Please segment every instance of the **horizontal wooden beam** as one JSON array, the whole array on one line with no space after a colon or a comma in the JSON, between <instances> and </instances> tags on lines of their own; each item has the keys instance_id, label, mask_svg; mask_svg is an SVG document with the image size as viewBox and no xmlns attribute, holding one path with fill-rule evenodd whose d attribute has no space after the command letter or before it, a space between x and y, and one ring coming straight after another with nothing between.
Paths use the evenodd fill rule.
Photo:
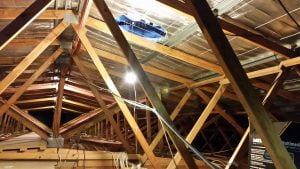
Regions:
<instances>
[{"instance_id":1,"label":"horizontal wooden beam","mask_svg":"<svg viewBox=\"0 0 300 169\"><path fill-rule=\"evenodd\" d=\"M300 57L294 57L296 58L289 59L282 61L278 65L250 72L247 73L248 78L251 79L265 76L275 74L281 71L281 67L283 66L286 67L290 67L295 66L300 64ZM211 84L219 82L225 84L230 84L229 80L224 76L217 76L219 77L212 78L194 83L189 86L191 88L195 88ZM185 85L181 85L170 89L170 91L180 90L181 89L186 88L186 86Z\"/></svg>"},{"instance_id":2,"label":"horizontal wooden beam","mask_svg":"<svg viewBox=\"0 0 300 169\"><path fill-rule=\"evenodd\" d=\"M26 100L22 100L16 101L16 104L28 104L32 103L49 102L54 102L56 99L56 97L50 97L46 98L34 99ZM73 105L84 108L90 109L94 109L99 108L92 105L86 104L79 102L67 99L63 99L63 103L67 103L71 105Z\"/></svg>"},{"instance_id":3,"label":"horizontal wooden beam","mask_svg":"<svg viewBox=\"0 0 300 169\"><path fill-rule=\"evenodd\" d=\"M133 34L123 31L124 34L126 38L129 42L134 43L139 46L145 47L146 48L160 53L168 56L185 62L196 66L205 69L222 74L223 73L221 67L216 64L207 61L195 56L186 53L166 46L161 44L152 42L143 38L137 36ZM86 25L107 34L111 34L108 28L104 22L90 17L87 20L87 21Z\"/></svg>"},{"instance_id":4,"label":"horizontal wooden beam","mask_svg":"<svg viewBox=\"0 0 300 169\"><path fill-rule=\"evenodd\" d=\"M43 20L47 20L58 19L56 20L64 19L64 16L68 13L72 13L72 10L53 10L47 9L38 16L37 17L36 19ZM1 8L0 11L0 19L3 20L13 20L17 18L22 12L26 10L27 9L21 8Z\"/></svg>"},{"instance_id":5,"label":"horizontal wooden beam","mask_svg":"<svg viewBox=\"0 0 300 169\"><path fill-rule=\"evenodd\" d=\"M193 82L193 80L183 77L179 75L168 72L154 67L143 64L142 65L142 66L145 71L157 76L174 81L185 84L188 84ZM123 57L106 51L99 49L97 49L95 48L96 53L101 57L124 65L128 65L128 61ZM87 63L85 62L85 64L89 64Z\"/></svg>"},{"instance_id":6,"label":"horizontal wooden beam","mask_svg":"<svg viewBox=\"0 0 300 169\"><path fill-rule=\"evenodd\" d=\"M218 21L224 32L236 35L242 40L260 47L271 51L285 58L290 58L294 55L291 49L289 49L271 40L270 40L263 36L258 34L255 34L249 31L231 23L226 21L223 19L218 18ZM167 0L158 0L158 1L175 9L185 13L189 15L193 16L192 12L186 4L181 2L177 0L175 0L171 2Z\"/></svg>"},{"instance_id":7,"label":"horizontal wooden beam","mask_svg":"<svg viewBox=\"0 0 300 169\"><path fill-rule=\"evenodd\" d=\"M69 91L80 94L85 95L90 97L94 97L94 96L90 90L88 90L78 87L72 85L66 84L64 89L68 91ZM43 84L34 84L29 87L28 87L26 91L44 90L52 89L56 89L57 85L57 83L47 83ZM110 96L105 94L101 94L102 98L106 101L110 102L114 102L114 99ZM4 93L13 93L17 91L19 87L13 87L15 88L10 87L6 89Z\"/></svg>"}]
</instances>

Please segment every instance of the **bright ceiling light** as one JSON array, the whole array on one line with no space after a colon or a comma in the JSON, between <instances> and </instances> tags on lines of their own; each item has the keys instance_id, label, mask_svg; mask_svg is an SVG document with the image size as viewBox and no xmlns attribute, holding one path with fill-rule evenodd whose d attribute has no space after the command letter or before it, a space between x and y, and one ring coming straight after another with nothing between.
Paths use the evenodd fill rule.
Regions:
<instances>
[{"instance_id":1,"label":"bright ceiling light","mask_svg":"<svg viewBox=\"0 0 300 169\"><path fill-rule=\"evenodd\" d=\"M124 79L125 77L125 82L129 84L134 84L135 83L137 79L136 75L132 72L128 72L126 73Z\"/></svg>"}]
</instances>

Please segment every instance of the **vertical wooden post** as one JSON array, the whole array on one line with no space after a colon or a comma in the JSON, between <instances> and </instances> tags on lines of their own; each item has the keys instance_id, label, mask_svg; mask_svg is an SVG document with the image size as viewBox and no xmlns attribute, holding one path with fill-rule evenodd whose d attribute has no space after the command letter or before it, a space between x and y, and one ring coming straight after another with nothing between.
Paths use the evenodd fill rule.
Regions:
<instances>
[{"instance_id":1,"label":"vertical wooden post","mask_svg":"<svg viewBox=\"0 0 300 169\"><path fill-rule=\"evenodd\" d=\"M68 66L66 64L61 70L60 80L58 85L57 98L56 102L54 115L53 118L53 126L52 124L53 131L53 135L54 137L58 137L59 135L59 130L61 121L62 105L64 89L65 81L66 80L65 77L68 70Z\"/></svg>"},{"instance_id":2,"label":"vertical wooden post","mask_svg":"<svg viewBox=\"0 0 300 169\"><path fill-rule=\"evenodd\" d=\"M258 95L254 89L251 85L247 76L239 61L222 30L216 18L210 8L206 0L185 0L186 4L190 7L195 18L204 35L216 56L219 62L222 67L225 74L231 83L231 85L239 98L244 108L248 114L251 122L254 126L258 134L261 138L275 165L279 169L283 169L287 168L292 169L297 169L286 149L283 145L279 137L276 133L271 121L269 118L267 113L259 99Z\"/></svg>"},{"instance_id":3,"label":"vertical wooden post","mask_svg":"<svg viewBox=\"0 0 300 169\"><path fill-rule=\"evenodd\" d=\"M146 119L147 133L147 137L148 143L151 143L151 134L152 136L151 129L151 113L150 115L151 112L147 110L146 111ZM150 104L147 98L146 100L146 105L149 106L151 106L148 104Z\"/></svg>"}]
</instances>

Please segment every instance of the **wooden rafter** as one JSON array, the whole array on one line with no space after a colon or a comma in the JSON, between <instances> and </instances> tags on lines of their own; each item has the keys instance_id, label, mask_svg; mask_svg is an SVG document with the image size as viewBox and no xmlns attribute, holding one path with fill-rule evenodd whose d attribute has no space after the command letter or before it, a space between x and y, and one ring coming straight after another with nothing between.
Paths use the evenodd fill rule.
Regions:
<instances>
[{"instance_id":1,"label":"wooden rafter","mask_svg":"<svg viewBox=\"0 0 300 169\"><path fill-rule=\"evenodd\" d=\"M214 72L221 73L222 75L222 71L221 67L216 64L207 61L200 58L186 53L160 44L149 41L130 33L124 32L123 32L127 40L138 45L149 49L163 54L173 58L177 59L204 69L210 70ZM86 25L91 27L102 32L109 34L111 34L107 26L104 22L92 18L88 18Z\"/></svg>"},{"instance_id":2,"label":"wooden rafter","mask_svg":"<svg viewBox=\"0 0 300 169\"><path fill-rule=\"evenodd\" d=\"M262 102L262 103L268 111L269 107L270 109L271 104L274 99L276 95L280 89L284 81L287 77L290 72L290 69L288 68L284 68L283 66L283 70L279 72L274 80L272 85L270 89L268 91L265 97ZM234 151L230 159L227 164L225 169L229 169L230 167L233 163L239 152L241 148L244 144L248 144L245 141L248 137L250 130L250 128L248 127L238 145ZM270 116L274 118L272 115Z\"/></svg>"},{"instance_id":3,"label":"wooden rafter","mask_svg":"<svg viewBox=\"0 0 300 169\"><path fill-rule=\"evenodd\" d=\"M228 114L224 108L218 104L216 104L215 109L223 118L237 130L240 135L242 135L244 131L244 130L236 121L232 116ZM194 90L197 94L200 97L208 104L210 100L210 98L203 92L199 89L194 89Z\"/></svg>"},{"instance_id":4,"label":"wooden rafter","mask_svg":"<svg viewBox=\"0 0 300 169\"><path fill-rule=\"evenodd\" d=\"M199 118L196 122L191 130L187 136L186 139L189 143L193 143L192 142L197 135L199 131L200 131L202 127L214 108L221 97L223 93L226 89L226 86L224 85L220 85L218 89L214 95L210 100L206 107L201 114ZM176 163L175 165L174 162L170 162L169 166L168 164L168 169L172 169L177 167L176 166L181 159L182 154L176 153L175 157L174 155L174 160Z\"/></svg>"},{"instance_id":5,"label":"wooden rafter","mask_svg":"<svg viewBox=\"0 0 300 169\"><path fill-rule=\"evenodd\" d=\"M72 57L76 65L79 69L82 74L86 79L88 84L96 99L103 111L108 121L109 121L117 135L120 140L125 148L129 151L130 150L129 145L129 144L125 139L125 138L122 133L114 118L112 113L108 110L107 106L101 96L96 87L92 85L92 81L89 80L89 77L78 57L76 55Z\"/></svg>"},{"instance_id":6,"label":"wooden rafter","mask_svg":"<svg viewBox=\"0 0 300 169\"><path fill-rule=\"evenodd\" d=\"M0 33L0 51L13 39L22 31L37 17L55 0L38 0L40 1L36 1L32 4L15 19L3 29Z\"/></svg>"},{"instance_id":7,"label":"wooden rafter","mask_svg":"<svg viewBox=\"0 0 300 169\"><path fill-rule=\"evenodd\" d=\"M285 168L296 169L295 165L291 159L286 149L283 145L279 137L276 133L271 121L269 118L267 113L250 83L248 78L238 59L229 43L220 26L218 22L206 1L187 0L186 2L191 9L197 22L218 60L223 69L226 76L230 81L233 88L235 92L240 99L243 106L248 114L251 122L254 126L259 136L260 136L276 167L284 169Z\"/></svg>"},{"instance_id":8,"label":"wooden rafter","mask_svg":"<svg viewBox=\"0 0 300 169\"><path fill-rule=\"evenodd\" d=\"M172 112L170 116L171 120L173 120L173 122L176 117L177 117L179 113L182 109L185 104L188 100L192 94L190 90L188 90L184 95L180 101L177 105ZM164 134L162 129L160 129L157 133L155 137L151 143L150 145L150 149L153 150L154 150L156 146L157 146L159 142L163 137ZM147 159L147 156L144 154L141 161L144 163Z\"/></svg>"},{"instance_id":9,"label":"wooden rafter","mask_svg":"<svg viewBox=\"0 0 300 169\"><path fill-rule=\"evenodd\" d=\"M231 23L219 18L217 20L222 28L224 32L236 35L241 39L247 42L255 45L268 50L273 51L273 52L282 56L285 58L290 58L294 55L292 50L285 47L262 36L263 35L255 34L249 31ZM193 12L188 6L186 3L183 3L178 0L175 0L171 2L167 0L157 0L160 2L173 8L185 13L186 14L193 16Z\"/></svg>"},{"instance_id":10,"label":"wooden rafter","mask_svg":"<svg viewBox=\"0 0 300 169\"><path fill-rule=\"evenodd\" d=\"M64 18L65 14L73 12L70 10L54 10L46 9L48 10L44 10L40 15L35 18L41 20L58 19L56 20L62 19ZM7 8L3 9L0 9L0 19L3 20L13 20L17 18L25 9L13 8Z\"/></svg>"},{"instance_id":11,"label":"wooden rafter","mask_svg":"<svg viewBox=\"0 0 300 169\"><path fill-rule=\"evenodd\" d=\"M64 124L60 129L60 134L63 135L64 138L67 139L91 127L96 123L101 121L105 119L105 115L102 110L101 108L94 110L84 114ZM115 114L120 111L120 108L115 104L108 106L108 109L114 114Z\"/></svg>"},{"instance_id":12,"label":"wooden rafter","mask_svg":"<svg viewBox=\"0 0 300 169\"><path fill-rule=\"evenodd\" d=\"M0 115L1 115L7 111L11 105L15 103L19 98L26 90L46 69L59 57L62 52L62 49L59 49L52 54L40 67L40 68L36 70L34 74L13 94L7 102L0 107Z\"/></svg>"},{"instance_id":13,"label":"wooden rafter","mask_svg":"<svg viewBox=\"0 0 300 169\"><path fill-rule=\"evenodd\" d=\"M30 129L34 132L38 134L41 138L46 139L48 138L49 134L51 131L48 127L38 120L26 112L23 111L16 106L12 104L7 112L7 114L24 125L26 127ZM1 104L5 104L6 101L1 99L1 101L0 99Z\"/></svg>"},{"instance_id":14,"label":"wooden rafter","mask_svg":"<svg viewBox=\"0 0 300 169\"><path fill-rule=\"evenodd\" d=\"M54 40L67 28L69 24L67 23L61 22L58 26L53 29L42 42L33 49L20 63L0 82L0 94L3 93L4 90L28 67Z\"/></svg>"}]
</instances>

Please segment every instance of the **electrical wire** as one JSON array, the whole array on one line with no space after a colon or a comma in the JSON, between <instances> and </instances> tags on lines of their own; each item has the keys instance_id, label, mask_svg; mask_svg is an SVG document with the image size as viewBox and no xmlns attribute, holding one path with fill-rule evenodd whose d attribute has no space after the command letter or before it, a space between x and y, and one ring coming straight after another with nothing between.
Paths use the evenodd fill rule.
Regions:
<instances>
[{"instance_id":1,"label":"electrical wire","mask_svg":"<svg viewBox=\"0 0 300 169\"><path fill-rule=\"evenodd\" d=\"M162 118L155 108L152 108L148 106L138 102L123 98L120 95L116 94L110 90L99 86L91 82L87 79L83 79L85 80L91 85L97 88L102 91L105 91L113 95L117 99L125 102L131 105L139 107L145 110L147 110L153 112L168 128L188 147L202 160L210 167L214 169L218 169L218 167L213 164L209 161L195 148L188 142L186 141L184 137L179 134L173 126L169 124L166 120ZM82 77L85 78L87 77Z\"/></svg>"},{"instance_id":2,"label":"electrical wire","mask_svg":"<svg viewBox=\"0 0 300 169\"><path fill-rule=\"evenodd\" d=\"M298 28L299 29L300 29L300 25L299 24L296 20L290 13L282 2L283 1L279 0L278 1L280 5L284 10L286 13L295 24Z\"/></svg>"},{"instance_id":3,"label":"electrical wire","mask_svg":"<svg viewBox=\"0 0 300 169\"><path fill-rule=\"evenodd\" d=\"M176 169L178 169L178 167L175 160L174 155L171 148L168 137L167 137L166 133L165 128L161 120L159 119L158 119L161 124L163 130L164 136L166 140L166 142L168 146L168 148L172 157L172 160L174 164Z\"/></svg>"}]
</instances>

